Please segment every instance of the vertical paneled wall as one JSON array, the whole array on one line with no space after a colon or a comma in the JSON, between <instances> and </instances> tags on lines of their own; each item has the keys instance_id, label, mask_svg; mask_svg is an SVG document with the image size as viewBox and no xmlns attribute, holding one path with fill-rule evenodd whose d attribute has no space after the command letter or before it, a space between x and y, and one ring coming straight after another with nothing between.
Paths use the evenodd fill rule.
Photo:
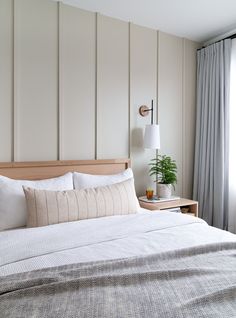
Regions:
<instances>
[{"instance_id":1,"label":"vertical paneled wall","mask_svg":"<svg viewBox=\"0 0 236 318\"><path fill-rule=\"evenodd\" d=\"M12 159L13 135L12 137L13 131L13 87L13 54L13 0L1 0L0 3L0 161L11 161Z\"/></svg>"},{"instance_id":2,"label":"vertical paneled wall","mask_svg":"<svg viewBox=\"0 0 236 318\"><path fill-rule=\"evenodd\" d=\"M42 160L46 158L49 160L56 160L58 152L58 138L57 134L58 128L58 30L58 16L57 3L45 0L21 0L14 3L14 113L15 119L14 126L15 130L14 139L14 158L16 161L37 160Z\"/></svg>"},{"instance_id":3,"label":"vertical paneled wall","mask_svg":"<svg viewBox=\"0 0 236 318\"><path fill-rule=\"evenodd\" d=\"M159 50L158 89L159 117L161 140L161 148L160 153L169 155L176 160L178 169L178 181L176 187L176 193L186 198L192 198L193 168L195 133L195 103L196 81L196 51L199 45L198 43L184 39L161 32L159 32L159 41L158 46Z\"/></svg>"},{"instance_id":4,"label":"vertical paneled wall","mask_svg":"<svg viewBox=\"0 0 236 318\"><path fill-rule=\"evenodd\" d=\"M183 113L183 140L182 138L183 149L183 197L190 198L192 197L193 166L194 158L195 134L195 116L196 110L195 106L196 84L196 52L199 47L199 43L187 40L184 39L184 45L183 52L184 56L183 63Z\"/></svg>"},{"instance_id":5,"label":"vertical paneled wall","mask_svg":"<svg viewBox=\"0 0 236 318\"><path fill-rule=\"evenodd\" d=\"M143 149L143 133L146 124L150 123L150 116L141 117L138 112L140 105L150 105L154 99L155 117L161 126L161 153L170 154L178 163L178 182L176 194L191 197L194 140L195 93L195 58L196 43L150 29L48 0L0 0L0 161L9 161L85 159L131 157L138 196L142 194L147 186L153 186L153 181L148 175L148 161L155 156L155 151Z\"/></svg>"},{"instance_id":6,"label":"vertical paneled wall","mask_svg":"<svg viewBox=\"0 0 236 318\"><path fill-rule=\"evenodd\" d=\"M129 150L128 149L129 145L128 141L129 131L129 83L128 79L129 69L129 62L128 23L107 17L98 15L97 28L97 158L101 159L121 157L128 157Z\"/></svg>"},{"instance_id":7,"label":"vertical paneled wall","mask_svg":"<svg viewBox=\"0 0 236 318\"><path fill-rule=\"evenodd\" d=\"M159 58L158 81L158 98L159 112L158 114L160 126L161 144L160 154L170 155L174 160L175 158L178 167L176 193L182 194L183 188L183 144L182 140L183 132L183 40L184 39L160 32L159 33Z\"/></svg>"},{"instance_id":8,"label":"vertical paneled wall","mask_svg":"<svg viewBox=\"0 0 236 318\"><path fill-rule=\"evenodd\" d=\"M59 43L60 47L59 52L59 83L60 87L59 91L60 97L59 101L60 115L60 159L95 159L95 87L96 75L95 77L96 52L95 48L96 44L96 17L94 13L83 11L73 7L60 4L59 10L60 14L59 19L59 35L60 33Z\"/></svg>"},{"instance_id":9,"label":"vertical paneled wall","mask_svg":"<svg viewBox=\"0 0 236 318\"><path fill-rule=\"evenodd\" d=\"M157 32L151 29L131 24L130 27L130 94L131 116L131 126L130 124L131 140L131 157L136 183L136 189L138 193L143 193L145 186L154 187L153 180L149 176L148 172L149 168L148 164L151 158L155 158L155 150L144 149L143 144L143 132L145 125L151 123L151 115L144 117L140 116L139 111L139 107L142 105L147 105L151 108L151 100L154 99L154 106L156 106L157 95ZM155 115L156 113L156 107L155 108Z\"/></svg>"}]
</instances>

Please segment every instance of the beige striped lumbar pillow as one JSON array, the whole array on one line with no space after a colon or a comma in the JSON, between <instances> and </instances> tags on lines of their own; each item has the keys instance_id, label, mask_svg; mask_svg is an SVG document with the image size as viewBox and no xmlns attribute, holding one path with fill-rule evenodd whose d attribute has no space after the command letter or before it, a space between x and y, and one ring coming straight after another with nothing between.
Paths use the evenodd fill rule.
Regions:
<instances>
[{"instance_id":1,"label":"beige striped lumbar pillow","mask_svg":"<svg viewBox=\"0 0 236 318\"><path fill-rule=\"evenodd\" d=\"M136 196L133 179L129 179L123 182L107 186L78 190L55 191L45 190L39 190L27 187L23 187L26 199L28 212L27 219L27 226L30 227L44 226L52 224L106 216L118 215L136 213L140 207Z\"/></svg>"}]
</instances>

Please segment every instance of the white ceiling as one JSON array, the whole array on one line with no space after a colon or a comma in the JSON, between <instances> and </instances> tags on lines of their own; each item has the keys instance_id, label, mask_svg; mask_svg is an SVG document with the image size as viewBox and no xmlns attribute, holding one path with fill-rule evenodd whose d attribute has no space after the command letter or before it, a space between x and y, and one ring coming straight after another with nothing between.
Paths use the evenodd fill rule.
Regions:
<instances>
[{"instance_id":1,"label":"white ceiling","mask_svg":"<svg viewBox=\"0 0 236 318\"><path fill-rule=\"evenodd\" d=\"M58 0L64 3L76 6L83 9L100 13L112 17L142 25L196 41L204 41L233 29L236 27L236 0Z\"/></svg>"}]
</instances>

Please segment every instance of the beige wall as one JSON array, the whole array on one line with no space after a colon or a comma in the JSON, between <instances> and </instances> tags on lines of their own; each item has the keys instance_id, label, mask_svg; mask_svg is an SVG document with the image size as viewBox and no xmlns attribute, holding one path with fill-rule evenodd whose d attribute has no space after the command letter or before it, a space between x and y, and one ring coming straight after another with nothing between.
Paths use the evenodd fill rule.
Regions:
<instances>
[{"instance_id":1,"label":"beige wall","mask_svg":"<svg viewBox=\"0 0 236 318\"><path fill-rule=\"evenodd\" d=\"M198 43L161 32L159 32L158 59L158 101L159 103L158 114L160 126L161 144L160 153L170 155L176 160L178 169L176 193L187 198L192 198L192 186L193 170L194 150L195 128L195 113L196 69L196 51L199 45Z\"/></svg>"},{"instance_id":2,"label":"beige wall","mask_svg":"<svg viewBox=\"0 0 236 318\"><path fill-rule=\"evenodd\" d=\"M150 105L153 98L155 107L155 118L158 118L161 129L161 153L170 154L178 163L178 184L175 192L182 196L191 197L194 140L196 51L197 43L146 28L47 0L0 0L0 161L47 160L112 158L131 157L136 180L137 194L142 194L147 186L153 186L153 181L148 175L148 161L155 156L155 151L142 149L142 137L145 124L150 123L150 117L142 118L138 112L140 105Z\"/></svg>"},{"instance_id":3,"label":"beige wall","mask_svg":"<svg viewBox=\"0 0 236 318\"><path fill-rule=\"evenodd\" d=\"M13 158L13 92L13 26L13 2L8 0L0 0L0 161L11 161Z\"/></svg>"}]
</instances>

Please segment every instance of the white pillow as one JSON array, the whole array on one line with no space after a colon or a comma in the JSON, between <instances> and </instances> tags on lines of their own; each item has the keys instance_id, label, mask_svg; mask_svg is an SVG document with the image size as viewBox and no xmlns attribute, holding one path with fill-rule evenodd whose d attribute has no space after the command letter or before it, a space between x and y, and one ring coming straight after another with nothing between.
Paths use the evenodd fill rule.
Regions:
<instances>
[{"instance_id":1,"label":"white pillow","mask_svg":"<svg viewBox=\"0 0 236 318\"><path fill-rule=\"evenodd\" d=\"M133 178L133 172L131 168L129 168L118 174L108 175L94 175L75 172L73 174L74 188L79 190L82 189L93 188L103 186L111 185L113 184L122 182L129 179Z\"/></svg>"},{"instance_id":2,"label":"white pillow","mask_svg":"<svg viewBox=\"0 0 236 318\"><path fill-rule=\"evenodd\" d=\"M23 180L17 180L11 179L0 175L0 231L13 228L25 226L26 222L27 208L24 194L22 186L31 187L37 189L41 189L57 191L69 190L73 189L73 180L72 173L68 173L64 175L56 178L54 178L35 181Z\"/></svg>"}]
</instances>

